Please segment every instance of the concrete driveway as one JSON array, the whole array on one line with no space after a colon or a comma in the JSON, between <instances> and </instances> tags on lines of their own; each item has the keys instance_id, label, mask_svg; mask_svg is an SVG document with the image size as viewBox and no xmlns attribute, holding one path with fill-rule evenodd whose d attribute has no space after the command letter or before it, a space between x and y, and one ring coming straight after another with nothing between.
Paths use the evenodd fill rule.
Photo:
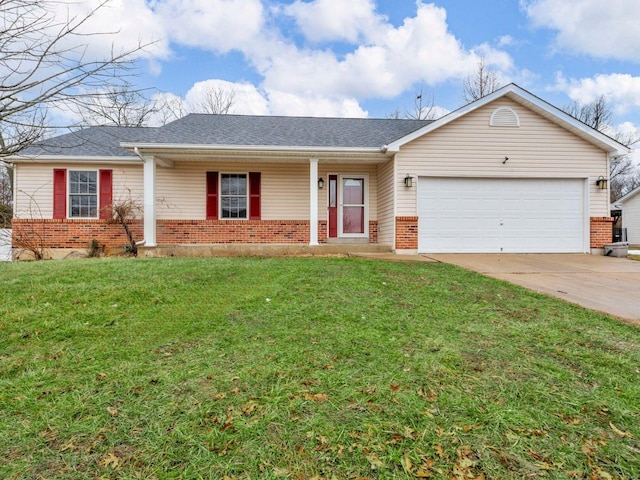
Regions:
<instances>
[{"instance_id":1,"label":"concrete driveway","mask_svg":"<svg viewBox=\"0 0 640 480\"><path fill-rule=\"evenodd\" d=\"M423 256L437 261L452 264L540 292L545 293L582 306L616 316L640 326L640 262L621 258L616 258L593 255L567 254L432 254Z\"/></svg>"}]
</instances>

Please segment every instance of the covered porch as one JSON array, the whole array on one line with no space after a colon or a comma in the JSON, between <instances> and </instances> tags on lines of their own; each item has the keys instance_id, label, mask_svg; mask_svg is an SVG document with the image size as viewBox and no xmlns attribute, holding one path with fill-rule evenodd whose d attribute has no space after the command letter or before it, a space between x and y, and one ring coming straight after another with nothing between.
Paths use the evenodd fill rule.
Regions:
<instances>
[{"instance_id":1,"label":"covered porch","mask_svg":"<svg viewBox=\"0 0 640 480\"><path fill-rule=\"evenodd\" d=\"M149 255L149 249L172 248L197 245L203 251L229 253L229 245L253 245L258 252L262 246L278 245L316 247L332 245L384 245L386 252L393 247L392 242L378 242L380 182L393 181L385 172L393 161L380 151L343 150L325 151L266 149L231 150L218 147L187 148L183 145L173 147L154 145L122 145L135 152L143 164L141 201L143 205L142 226L143 245ZM323 248L328 254L331 248Z\"/></svg>"}]
</instances>

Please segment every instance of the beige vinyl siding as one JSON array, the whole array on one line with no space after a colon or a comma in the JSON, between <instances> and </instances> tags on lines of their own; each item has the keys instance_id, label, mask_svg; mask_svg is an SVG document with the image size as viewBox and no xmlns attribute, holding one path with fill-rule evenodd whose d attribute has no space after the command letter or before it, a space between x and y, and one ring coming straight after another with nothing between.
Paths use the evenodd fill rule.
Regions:
<instances>
[{"instance_id":1,"label":"beige vinyl siding","mask_svg":"<svg viewBox=\"0 0 640 480\"><path fill-rule=\"evenodd\" d=\"M600 176L608 177L607 153L519 104L506 98L502 98L464 116L402 147L395 157L397 163L395 184L398 192L398 216L416 216L416 188L403 188L403 178L408 172L413 176L490 177L540 178L589 178L590 216L608 216L608 192L597 189L594 181ZM509 107L516 112L520 120L520 127L489 127L491 114L499 107ZM510 158L504 165L505 156Z\"/></svg>"},{"instance_id":2,"label":"beige vinyl siding","mask_svg":"<svg viewBox=\"0 0 640 480\"><path fill-rule=\"evenodd\" d=\"M176 162L173 168L158 167L156 172L157 176L156 194L158 219L206 219L206 171L213 171L224 173L238 173L261 172L261 219L266 220L303 220L309 218L309 180L310 168L308 164L292 163L287 164L222 162L211 163L193 162Z\"/></svg>"},{"instance_id":3,"label":"beige vinyl siding","mask_svg":"<svg viewBox=\"0 0 640 480\"><path fill-rule=\"evenodd\" d=\"M16 165L16 202L14 214L16 218L26 218L49 219L53 218L53 170L63 168L69 170L88 170L111 169L113 173L113 196L114 202L124 199L131 198L142 207L143 176L142 166L114 166L89 164L21 164ZM142 211L138 216L142 217Z\"/></svg>"},{"instance_id":4,"label":"beige vinyl siding","mask_svg":"<svg viewBox=\"0 0 640 480\"><path fill-rule=\"evenodd\" d=\"M156 196L157 218L162 220L191 219L206 219L206 172L236 173L261 172L261 219L266 220L302 220L309 219L310 200L309 195L309 185L310 167L308 163L283 163L193 162L176 161L174 167L169 168L156 166ZM106 168L113 170L114 202L131 196L142 208L143 203L143 166L114 166L85 164L57 164L53 165L33 164L17 164L16 216L22 218L30 217L52 219L53 199L53 169L95 170ZM377 220L377 177L375 164L362 165L326 164L320 162L319 175L328 181L328 173L347 174L367 174L369 179L369 220ZM318 210L320 220L327 219L327 186L319 191ZM142 209L137 217L142 218Z\"/></svg>"},{"instance_id":5,"label":"beige vinyl siding","mask_svg":"<svg viewBox=\"0 0 640 480\"><path fill-rule=\"evenodd\" d=\"M309 191L310 163L244 163L223 161L214 163L192 162L176 162L173 168L158 167L156 173L157 178L156 193L158 219L204 219L206 215L206 172L233 173L261 172L261 219L266 220L309 220L310 196ZM346 174L369 174L369 216L372 221L377 218L376 164L354 166L341 164L334 165L320 162L318 168L318 176L325 180L325 188L318 191L318 220L327 220L328 177L329 173Z\"/></svg>"},{"instance_id":6,"label":"beige vinyl siding","mask_svg":"<svg viewBox=\"0 0 640 480\"><path fill-rule=\"evenodd\" d=\"M394 175L394 165L393 160L378 166L378 194L377 198L378 210L378 242L381 244L394 246L395 236L395 225L394 204L393 200L394 194L394 187L393 183Z\"/></svg>"},{"instance_id":7,"label":"beige vinyl siding","mask_svg":"<svg viewBox=\"0 0 640 480\"><path fill-rule=\"evenodd\" d=\"M631 245L640 245L640 194L637 194L628 200L622 205L622 226L627 229L628 240Z\"/></svg>"}]
</instances>

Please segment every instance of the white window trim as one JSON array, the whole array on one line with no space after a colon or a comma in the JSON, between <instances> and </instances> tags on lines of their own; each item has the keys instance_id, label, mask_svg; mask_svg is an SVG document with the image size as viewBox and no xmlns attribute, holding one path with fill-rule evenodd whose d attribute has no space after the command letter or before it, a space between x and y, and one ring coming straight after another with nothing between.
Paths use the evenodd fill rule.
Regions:
<instances>
[{"instance_id":1,"label":"white window trim","mask_svg":"<svg viewBox=\"0 0 640 480\"><path fill-rule=\"evenodd\" d=\"M68 219L98 219L100 212L100 173L99 169L90 169L67 169L67 176L66 186L67 216ZM72 208L71 199L71 195L81 195L88 196L88 194L72 194L71 189L71 172L96 172L96 216L72 216L71 213Z\"/></svg>"},{"instance_id":2,"label":"white window trim","mask_svg":"<svg viewBox=\"0 0 640 480\"><path fill-rule=\"evenodd\" d=\"M250 217L250 191L249 172L219 172L218 177L219 193L218 218L223 221L244 220L248 220ZM223 175L244 175L246 184L246 192L245 196L246 200L246 217L223 217L223 197L225 197L222 193L222 179Z\"/></svg>"}]
</instances>

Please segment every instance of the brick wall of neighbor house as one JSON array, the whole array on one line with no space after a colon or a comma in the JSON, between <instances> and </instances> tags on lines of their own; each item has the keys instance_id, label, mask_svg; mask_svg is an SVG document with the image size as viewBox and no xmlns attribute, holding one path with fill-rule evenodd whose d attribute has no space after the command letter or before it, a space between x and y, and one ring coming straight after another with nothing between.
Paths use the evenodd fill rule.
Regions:
<instances>
[{"instance_id":1,"label":"brick wall of neighbor house","mask_svg":"<svg viewBox=\"0 0 640 480\"><path fill-rule=\"evenodd\" d=\"M611 217L590 217L590 248L603 248L604 245L612 242L613 235L612 228L614 219Z\"/></svg>"},{"instance_id":2,"label":"brick wall of neighbor house","mask_svg":"<svg viewBox=\"0 0 640 480\"><path fill-rule=\"evenodd\" d=\"M32 238L44 248L87 248L94 239L98 241L99 245L108 248L118 248L128 244L128 240L122 226L115 223L109 223L104 220L54 219L41 219L37 220L25 219L14 219L12 237L14 246L19 247L21 237ZM135 238L140 241L143 237L143 225L141 220L135 220L130 224Z\"/></svg>"},{"instance_id":3,"label":"brick wall of neighbor house","mask_svg":"<svg viewBox=\"0 0 640 480\"><path fill-rule=\"evenodd\" d=\"M418 216L406 216L404 217L396 217L396 250L408 249L415 250L418 248Z\"/></svg>"}]
</instances>

